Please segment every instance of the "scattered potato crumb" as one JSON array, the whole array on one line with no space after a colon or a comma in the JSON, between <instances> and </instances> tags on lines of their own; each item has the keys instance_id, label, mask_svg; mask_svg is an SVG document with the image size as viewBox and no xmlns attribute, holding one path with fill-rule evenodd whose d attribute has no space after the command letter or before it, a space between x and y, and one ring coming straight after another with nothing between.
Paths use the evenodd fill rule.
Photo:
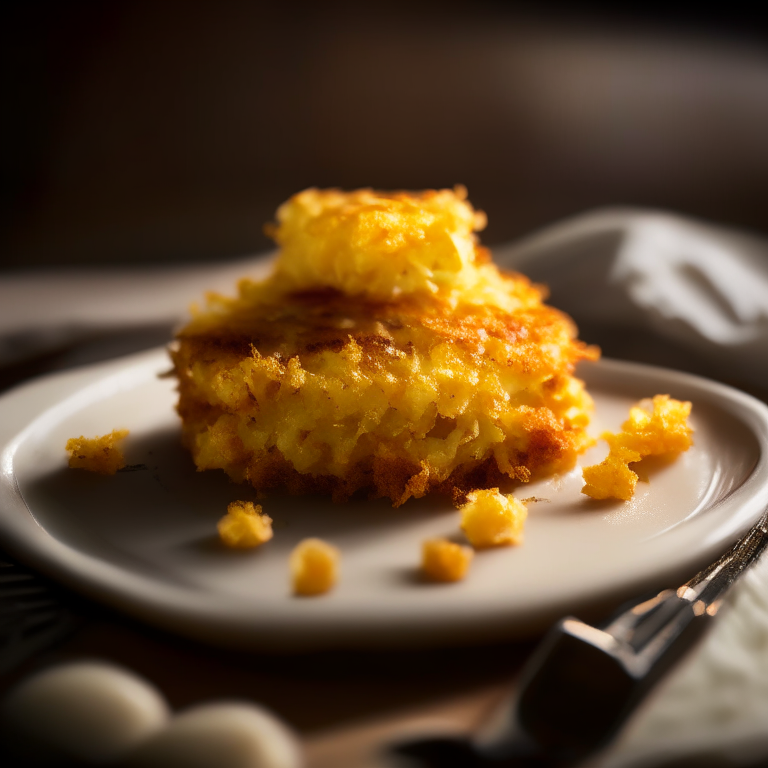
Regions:
<instances>
[{"instance_id":1,"label":"scattered potato crumb","mask_svg":"<svg viewBox=\"0 0 768 768\"><path fill-rule=\"evenodd\" d=\"M308 538L303 540L295 547L290 556L289 562L294 592L299 595L317 595L329 591L336 583L338 576L340 553L336 547L318 538Z\"/></svg>"},{"instance_id":2,"label":"scattered potato crumb","mask_svg":"<svg viewBox=\"0 0 768 768\"><path fill-rule=\"evenodd\" d=\"M433 581L446 582L452 582L462 580L466 575L474 554L473 550L469 547L454 543L446 539L439 538L424 541L422 547L422 571L426 577Z\"/></svg>"},{"instance_id":3,"label":"scattered potato crumb","mask_svg":"<svg viewBox=\"0 0 768 768\"><path fill-rule=\"evenodd\" d=\"M610 450L608 457L599 464L584 468L583 472L585 484L581 492L595 499L617 498L627 502L633 495L639 477L628 465L652 455L677 454L688 449L692 444L692 430L687 421L691 408L691 402L672 399L669 395L656 395L651 399L643 400L630 409L629 419L622 425L622 431L615 434L606 432L603 437L608 443Z\"/></svg>"},{"instance_id":4,"label":"scattered potato crumb","mask_svg":"<svg viewBox=\"0 0 768 768\"><path fill-rule=\"evenodd\" d=\"M228 547L240 549L254 548L268 541L273 538L272 520L269 516L263 513L261 506L248 501L234 501L228 505L228 512L219 522L217 527L221 541Z\"/></svg>"},{"instance_id":5,"label":"scattered potato crumb","mask_svg":"<svg viewBox=\"0 0 768 768\"><path fill-rule=\"evenodd\" d=\"M92 438L79 437L69 439L66 444L66 451L70 454L68 467L81 469L105 475L113 475L126 464L123 454L117 444L128 436L129 430L114 430L109 434Z\"/></svg>"},{"instance_id":6,"label":"scattered potato crumb","mask_svg":"<svg viewBox=\"0 0 768 768\"><path fill-rule=\"evenodd\" d=\"M478 490L468 494L468 502L462 509L461 527L472 546L478 548L494 546L521 544L523 536L523 529L527 514L526 506L511 495L501 494L498 488Z\"/></svg>"}]
</instances>

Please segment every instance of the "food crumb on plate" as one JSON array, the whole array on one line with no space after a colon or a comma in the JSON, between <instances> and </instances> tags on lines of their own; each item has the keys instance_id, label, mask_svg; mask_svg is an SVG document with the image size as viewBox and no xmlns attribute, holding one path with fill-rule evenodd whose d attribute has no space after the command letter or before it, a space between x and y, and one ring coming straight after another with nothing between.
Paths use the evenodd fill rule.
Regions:
<instances>
[{"instance_id":1,"label":"food crumb on plate","mask_svg":"<svg viewBox=\"0 0 768 768\"><path fill-rule=\"evenodd\" d=\"M461 528L473 547L478 548L507 545L516 545L522 543L524 524L527 517L527 507L511 495L500 493L498 488L476 490L467 495L468 503L462 507Z\"/></svg>"},{"instance_id":2,"label":"food crumb on plate","mask_svg":"<svg viewBox=\"0 0 768 768\"><path fill-rule=\"evenodd\" d=\"M690 401L677 401L664 393L642 401L631 407L629 417L618 433L605 432L602 437L609 444L610 454L599 464L583 468L585 484L581 492L598 500L613 498L628 501L634 494L639 475L628 467L647 456L674 455L687 450L692 444L692 428L686 423L692 407Z\"/></svg>"},{"instance_id":3,"label":"food crumb on plate","mask_svg":"<svg viewBox=\"0 0 768 768\"><path fill-rule=\"evenodd\" d=\"M340 553L336 547L318 538L308 538L303 540L295 547L290 556L289 562L294 593L298 595L317 595L325 593L332 589L338 580Z\"/></svg>"},{"instance_id":4,"label":"food crumb on plate","mask_svg":"<svg viewBox=\"0 0 768 768\"><path fill-rule=\"evenodd\" d=\"M432 581L445 582L460 581L466 576L474 554L473 550L469 547L455 543L443 538L424 540L422 547L422 571L425 577Z\"/></svg>"},{"instance_id":5,"label":"food crumb on plate","mask_svg":"<svg viewBox=\"0 0 768 768\"><path fill-rule=\"evenodd\" d=\"M66 450L69 454L69 468L82 469L104 475L112 475L127 465L124 456L118 444L128 436L129 430L121 429L102 436L71 438L66 443Z\"/></svg>"},{"instance_id":6,"label":"food crumb on plate","mask_svg":"<svg viewBox=\"0 0 768 768\"><path fill-rule=\"evenodd\" d=\"M273 538L272 518L262 512L262 507L249 501L234 501L228 505L227 513L219 522L217 527L221 541L229 548L246 549L257 547Z\"/></svg>"}]
</instances>

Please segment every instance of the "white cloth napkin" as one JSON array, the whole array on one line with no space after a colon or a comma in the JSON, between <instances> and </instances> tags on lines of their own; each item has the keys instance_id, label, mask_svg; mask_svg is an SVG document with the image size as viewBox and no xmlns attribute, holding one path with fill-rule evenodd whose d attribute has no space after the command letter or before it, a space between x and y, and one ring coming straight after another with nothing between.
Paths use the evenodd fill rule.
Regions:
<instances>
[{"instance_id":1,"label":"white cloth napkin","mask_svg":"<svg viewBox=\"0 0 768 768\"><path fill-rule=\"evenodd\" d=\"M496 251L495 260L549 286L552 304L574 316L582 331L580 337L603 344L626 358L634 345L643 345L638 354L660 364L683 357L685 363L711 376L768 388L768 240L668 214L633 210L608 210L590 213L551 227L519 243ZM600 337L593 340L589 331Z\"/></svg>"},{"instance_id":2,"label":"white cloth napkin","mask_svg":"<svg viewBox=\"0 0 768 768\"><path fill-rule=\"evenodd\" d=\"M757 389L768 388L768 241L668 214L633 210L608 210L590 213L549 228L517 244L494 250L499 265L517 269L551 288L551 303L574 316L584 339L600 343L609 354L690 369ZM718 755L738 762L768 756L768 561L761 562L735 587L731 606L708 637L650 698L613 748L596 763L602 768L627 768L695 754L697 765L705 765L704 755ZM129 331L138 334L152 328L168 332L185 317L189 302L210 290L231 291L237 279L246 274L257 277L267 271L269 258L259 257L203 267L171 267L159 269L17 273L0 277L0 366L74 343L101 356L109 344L94 349L92 339ZM70 362L88 360L75 352Z\"/></svg>"}]
</instances>

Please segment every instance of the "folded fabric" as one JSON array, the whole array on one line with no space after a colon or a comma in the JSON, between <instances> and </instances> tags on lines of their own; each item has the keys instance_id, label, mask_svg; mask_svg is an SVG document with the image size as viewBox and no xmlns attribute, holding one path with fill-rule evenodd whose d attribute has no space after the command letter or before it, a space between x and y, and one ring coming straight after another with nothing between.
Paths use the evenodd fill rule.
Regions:
<instances>
[{"instance_id":1,"label":"folded fabric","mask_svg":"<svg viewBox=\"0 0 768 768\"><path fill-rule=\"evenodd\" d=\"M495 251L496 261L549 286L552 304L572 315L581 329L581 337L602 345L609 354L663 364L675 363L715 377L765 388L768 377L768 240L668 214L628 209L592 212L553 226L518 243Z\"/></svg>"}]
</instances>

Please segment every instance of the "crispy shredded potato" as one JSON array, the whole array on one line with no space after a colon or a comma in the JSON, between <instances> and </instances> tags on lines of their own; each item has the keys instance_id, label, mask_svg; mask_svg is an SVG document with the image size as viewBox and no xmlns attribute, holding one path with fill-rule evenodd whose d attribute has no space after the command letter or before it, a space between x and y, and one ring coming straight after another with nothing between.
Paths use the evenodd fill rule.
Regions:
<instances>
[{"instance_id":1,"label":"crispy shredded potato","mask_svg":"<svg viewBox=\"0 0 768 768\"><path fill-rule=\"evenodd\" d=\"M475 211L466 200L466 189L430 191L419 193L382 193L367 189L346 193L336 190L308 189L292 198L277 211L278 226L271 230L281 250L277 268L295 289L311 289L321 285L334 288L347 295L363 295L386 302L403 294L436 294L441 288L465 293L480 286L495 289L493 277L485 284L487 265L478 264L474 231L482 229L486 222L484 214Z\"/></svg>"},{"instance_id":2,"label":"crispy shredded potato","mask_svg":"<svg viewBox=\"0 0 768 768\"><path fill-rule=\"evenodd\" d=\"M468 502L462 509L461 527L469 542L476 548L481 548L522 544L524 525L527 517L527 507L513 496L500 493L498 488L476 490L468 495Z\"/></svg>"},{"instance_id":3,"label":"crispy shredded potato","mask_svg":"<svg viewBox=\"0 0 768 768\"><path fill-rule=\"evenodd\" d=\"M339 575L340 552L336 547L318 538L309 538L303 540L295 547L290 556L289 563L294 591L296 595L311 596L326 593L335 586Z\"/></svg>"},{"instance_id":4,"label":"crispy shredded potato","mask_svg":"<svg viewBox=\"0 0 768 768\"><path fill-rule=\"evenodd\" d=\"M65 449L69 454L69 468L82 469L104 475L113 475L126 465L124 456L118 444L128 436L129 430L123 429L113 431L107 435L88 438L81 436L77 438L71 438L67 441Z\"/></svg>"},{"instance_id":5,"label":"crispy shredded potato","mask_svg":"<svg viewBox=\"0 0 768 768\"><path fill-rule=\"evenodd\" d=\"M241 280L237 297L211 296L208 303L179 334L172 355L179 384L179 405L185 441L199 470L223 469L230 477L260 490L283 486L296 493L323 492L343 501L358 490L389 499L396 506L434 490L462 498L467 491L569 469L591 441L586 432L592 402L572 370L579 359L595 359L599 352L576 340L571 319L542 303L543 290L519 274L499 272L472 234L484 223L459 188L415 194L306 190L281 206L273 233L282 248L273 275L264 282Z\"/></svg>"},{"instance_id":6,"label":"crispy shredded potato","mask_svg":"<svg viewBox=\"0 0 768 768\"><path fill-rule=\"evenodd\" d=\"M633 496L639 476L629 468L629 464L637 462L647 456L677 454L688 449L692 444L692 428L686 423L691 410L691 402L674 400L667 395L657 395L651 400L644 400L631 408L629 418L622 426L621 432L615 434L607 432L602 436L608 443L610 450L608 457L599 464L583 468L585 484L581 492L595 499L615 498L627 501Z\"/></svg>"},{"instance_id":7,"label":"crispy shredded potato","mask_svg":"<svg viewBox=\"0 0 768 768\"><path fill-rule=\"evenodd\" d=\"M235 501L228 505L228 512L219 522L217 527L221 541L229 548L246 549L257 547L273 538L272 520L268 515L264 514L260 505L254 505L253 502Z\"/></svg>"},{"instance_id":8,"label":"crispy shredded potato","mask_svg":"<svg viewBox=\"0 0 768 768\"><path fill-rule=\"evenodd\" d=\"M422 572L428 580L440 582L451 582L460 581L466 576L474 554L473 550L469 547L455 543L443 538L424 541L422 547Z\"/></svg>"}]
</instances>

